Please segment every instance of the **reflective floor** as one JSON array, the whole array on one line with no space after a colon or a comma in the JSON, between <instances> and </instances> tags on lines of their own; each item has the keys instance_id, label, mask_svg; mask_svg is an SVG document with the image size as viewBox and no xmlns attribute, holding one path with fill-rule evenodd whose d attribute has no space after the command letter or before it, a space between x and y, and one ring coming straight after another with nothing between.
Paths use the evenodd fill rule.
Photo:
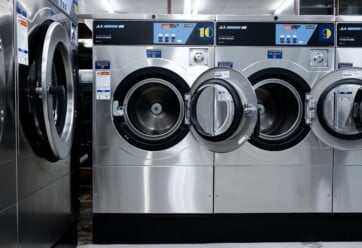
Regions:
<instances>
[{"instance_id":1,"label":"reflective floor","mask_svg":"<svg viewBox=\"0 0 362 248\"><path fill-rule=\"evenodd\" d=\"M101 248L105 247L116 248L124 248L128 247L133 248L362 248L362 242L357 242L345 243L347 242L339 243L334 242L332 243L258 243L228 244L195 244L173 245L89 245L77 246L83 248Z\"/></svg>"}]
</instances>

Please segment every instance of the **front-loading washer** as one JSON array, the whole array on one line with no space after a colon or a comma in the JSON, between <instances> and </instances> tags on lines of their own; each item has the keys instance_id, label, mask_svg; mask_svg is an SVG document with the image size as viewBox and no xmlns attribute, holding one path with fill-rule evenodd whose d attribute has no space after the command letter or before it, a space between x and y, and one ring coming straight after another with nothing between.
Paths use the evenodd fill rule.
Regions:
<instances>
[{"instance_id":1,"label":"front-loading washer","mask_svg":"<svg viewBox=\"0 0 362 248\"><path fill-rule=\"evenodd\" d=\"M77 48L77 19L75 12L77 1L52 1L48 0L32 1L17 0L14 7L14 17L15 27L13 32L16 38L15 75L16 88L17 137L18 227L18 237L20 246L47 247L53 246L70 227L76 223L76 202L72 197L72 184L75 177L71 163L71 151L73 143L75 124L76 104L75 52Z\"/></svg>"},{"instance_id":2,"label":"front-loading washer","mask_svg":"<svg viewBox=\"0 0 362 248\"><path fill-rule=\"evenodd\" d=\"M202 216L213 213L213 188L214 152L227 152L235 149L244 143L253 131L257 120L256 96L250 82L239 73L229 68L214 68L214 17L202 16L195 19L187 19L183 16L172 15L160 16L103 16L93 15L93 55L95 86L94 84L93 124L93 165L94 177L93 199L94 243L113 242L148 242L144 240L168 240L173 238L156 231L156 222L161 223L168 218L179 220L192 216ZM141 230L141 237L135 228L145 222L153 223L153 230ZM173 233L179 237L183 235Z\"/></svg>"},{"instance_id":3,"label":"front-loading washer","mask_svg":"<svg viewBox=\"0 0 362 248\"><path fill-rule=\"evenodd\" d=\"M361 180L362 172L362 154L361 150L348 150L349 145L340 149L335 149L334 154L334 170L333 193L333 211L345 213L348 212L362 212L362 197L360 193L362 188ZM336 70L353 67L362 68L362 18L357 16L338 16L336 19L337 41L336 48ZM361 112L356 102L355 112L347 118L341 128L350 127L345 138L354 140L360 138L357 134L361 132L361 124L358 119ZM349 72L348 69L342 77L346 79L344 80L359 86L362 77L361 70L354 69ZM355 96L357 88L351 91L351 97ZM352 115L358 121L353 125ZM351 138L349 134L356 134ZM360 95L361 93L356 94Z\"/></svg>"},{"instance_id":4,"label":"front-loading washer","mask_svg":"<svg viewBox=\"0 0 362 248\"><path fill-rule=\"evenodd\" d=\"M287 213L332 212L332 171L333 149L319 139L317 134L311 131L309 124L305 121L307 96L319 79L334 70L335 51L334 46L334 17L324 16L278 16L217 16L216 27L215 65L221 67L231 67L248 77L254 88L258 100L259 124L257 129L246 144L231 153L215 153L215 213Z\"/></svg>"},{"instance_id":5,"label":"front-loading washer","mask_svg":"<svg viewBox=\"0 0 362 248\"><path fill-rule=\"evenodd\" d=\"M0 203L0 247L17 247L17 228L16 181L16 143L15 120L15 93L14 74L14 40L12 35L13 29L13 1L1 0L0 3L0 196L1 194Z\"/></svg>"}]
</instances>

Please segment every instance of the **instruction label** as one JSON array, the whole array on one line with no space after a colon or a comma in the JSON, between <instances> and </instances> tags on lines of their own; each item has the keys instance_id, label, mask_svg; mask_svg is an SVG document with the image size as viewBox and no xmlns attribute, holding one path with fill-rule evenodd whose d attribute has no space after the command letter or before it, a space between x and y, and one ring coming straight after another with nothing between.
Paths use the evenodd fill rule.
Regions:
<instances>
[{"instance_id":1,"label":"instruction label","mask_svg":"<svg viewBox=\"0 0 362 248\"><path fill-rule=\"evenodd\" d=\"M218 71L216 72L215 73L215 78L219 78L226 79L230 78L230 71Z\"/></svg>"},{"instance_id":2,"label":"instruction label","mask_svg":"<svg viewBox=\"0 0 362 248\"><path fill-rule=\"evenodd\" d=\"M343 78L362 78L362 72L360 71L347 71L343 72Z\"/></svg>"},{"instance_id":3,"label":"instruction label","mask_svg":"<svg viewBox=\"0 0 362 248\"><path fill-rule=\"evenodd\" d=\"M100 70L96 71L96 99L99 100L109 100L110 98L110 90L111 78L111 74L110 70Z\"/></svg>"},{"instance_id":4,"label":"instruction label","mask_svg":"<svg viewBox=\"0 0 362 248\"><path fill-rule=\"evenodd\" d=\"M24 18L18 14L17 19L17 47L18 63L21 64L25 65L29 65L29 60L28 41L28 21Z\"/></svg>"}]
</instances>

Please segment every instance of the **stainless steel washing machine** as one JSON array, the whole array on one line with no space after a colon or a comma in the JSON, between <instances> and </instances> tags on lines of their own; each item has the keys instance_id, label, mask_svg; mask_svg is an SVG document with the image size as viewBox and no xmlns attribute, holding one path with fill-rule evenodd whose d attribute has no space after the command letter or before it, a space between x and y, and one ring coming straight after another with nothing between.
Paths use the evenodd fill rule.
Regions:
<instances>
[{"instance_id":1,"label":"stainless steel washing machine","mask_svg":"<svg viewBox=\"0 0 362 248\"><path fill-rule=\"evenodd\" d=\"M73 141L75 118L75 88L74 53L77 46L77 21L74 11L75 1L50 1L46 0L34 1L18 0L14 9L15 13L16 59L17 110L19 123L18 128L18 150L17 154L18 168L18 184L19 242L22 247L48 247L53 245L60 237L75 221L71 196L71 158L70 154Z\"/></svg>"},{"instance_id":2,"label":"stainless steel washing machine","mask_svg":"<svg viewBox=\"0 0 362 248\"><path fill-rule=\"evenodd\" d=\"M215 65L221 67L232 67L247 77L253 85L258 99L259 119L258 129L246 144L234 152L215 155L215 213L285 213L332 212L332 175L333 149L319 139L319 134L311 130L305 118L309 113L306 109L307 96L319 79L334 70L335 51L334 46L334 18L326 16L298 16L294 17L282 16L278 17L268 16L248 16L242 17L218 16L216 26Z\"/></svg>"},{"instance_id":3,"label":"stainless steel washing machine","mask_svg":"<svg viewBox=\"0 0 362 248\"><path fill-rule=\"evenodd\" d=\"M1 197L0 202L0 247L17 247L17 224L16 193L16 147L15 124L15 98L14 69L14 45L12 33L13 33L13 5L12 1L2 0L0 2L0 193Z\"/></svg>"},{"instance_id":4,"label":"stainless steel washing machine","mask_svg":"<svg viewBox=\"0 0 362 248\"><path fill-rule=\"evenodd\" d=\"M112 19L108 16L94 16L93 30L94 42L93 56L95 71L93 117L93 147L94 193L93 197L94 229L97 243L97 233L113 229L105 223L102 230L99 219L114 214L166 214L213 213L213 167L214 151L225 152L235 149L245 142L254 129L257 117L256 112L256 98L253 88L247 79L234 70L227 68L214 68L214 23L212 17L200 17L196 19L187 19L183 16L117 16Z\"/></svg>"},{"instance_id":5,"label":"stainless steel washing machine","mask_svg":"<svg viewBox=\"0 0 362 248\"><path fill-rule=\"evenodd\" d=\"M353 151L348 149L349 145L346 145L343 150L337 149L334 152L334 178L333 185L334 191L333 212L362 212L362 195L361 197L362 184L360 179L362 175L362 150ZM357 16L340 16L336 18L337 39L336 58L336 70L353 67L362 68L362 18ZM346 71L344 77L344 83L350 83L355 86L351 93L353 97L361 82L361 70L351 70L351 74L348 74L349 70ZM347 138L351 136L352 141L360 138L361 127L360 123L356 123L354 127L351 115L342 128L351 128L346 132ZM358 121L358 115L359 111L357 108L354 116Z\"/></svg>"}]
</instances>

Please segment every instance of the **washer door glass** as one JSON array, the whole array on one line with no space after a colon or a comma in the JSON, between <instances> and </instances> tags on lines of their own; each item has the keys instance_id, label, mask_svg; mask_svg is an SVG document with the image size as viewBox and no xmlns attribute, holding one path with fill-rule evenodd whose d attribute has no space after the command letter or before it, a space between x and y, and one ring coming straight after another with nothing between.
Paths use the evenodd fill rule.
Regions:
<instances>
[{"instance_id":1,"label":"washer door glass","mask_svg":"<svg viewBox=\"0 0 362 248\"><path fill-rule=\"evenodd\" d=\"M205 72L196 80L191 89L191 95L189 111L188 115L192 124L191 130L196 139L210 150L216 152L229 152L235 150L248 140L254 130L257 119L257 102L255 93L251 84L246 78L234 70L223 68L214 68Z\"/></svg>"},{"instance_id":2,"label":"washer door glass","mask_svg":"<svg viewBox=\"0 0 362 248\"><path fill-rule=\"evenodd\" d=\"M361 109L362 99L361 101L362 74L362 70L353 68L339 70L329 74L316 84L316 85L312 90L312 96L317 106L317 117L312 123L312 130L322 141L334 148L342 150L357 150L362 149L362 129L361 124L362 120Z\"/></svg>"},{"instance_id":3,"label":"washer door glass","mask_svg":"<svg viewBox=\"0 0 362 248\"><path fill-rule=\"evenodd\" d=\"M5 102L6 104L5 96L6 91L5 80L5 64L3 48L1 36L0 37L0 142L1 144L5 120Z\"/></svg>"},{"instance_id":4,"label":"washer door glass","mask_svg":"<svg viewBox=\"0 0 362 248\"><path fill-rule=\"evenodd\" d=\"M55 161L66 158L69 154L71 149L73 137L75 105L75 97L72 58L72 49L69 36L64 26L57 22L47 22L40 25L30 36L30 65L27 79L21 79L21 103L20 101L21 120L23 128L27 133L28 140L37 154L46 158L51 161Z\"/></svg>"}]
</instances>

